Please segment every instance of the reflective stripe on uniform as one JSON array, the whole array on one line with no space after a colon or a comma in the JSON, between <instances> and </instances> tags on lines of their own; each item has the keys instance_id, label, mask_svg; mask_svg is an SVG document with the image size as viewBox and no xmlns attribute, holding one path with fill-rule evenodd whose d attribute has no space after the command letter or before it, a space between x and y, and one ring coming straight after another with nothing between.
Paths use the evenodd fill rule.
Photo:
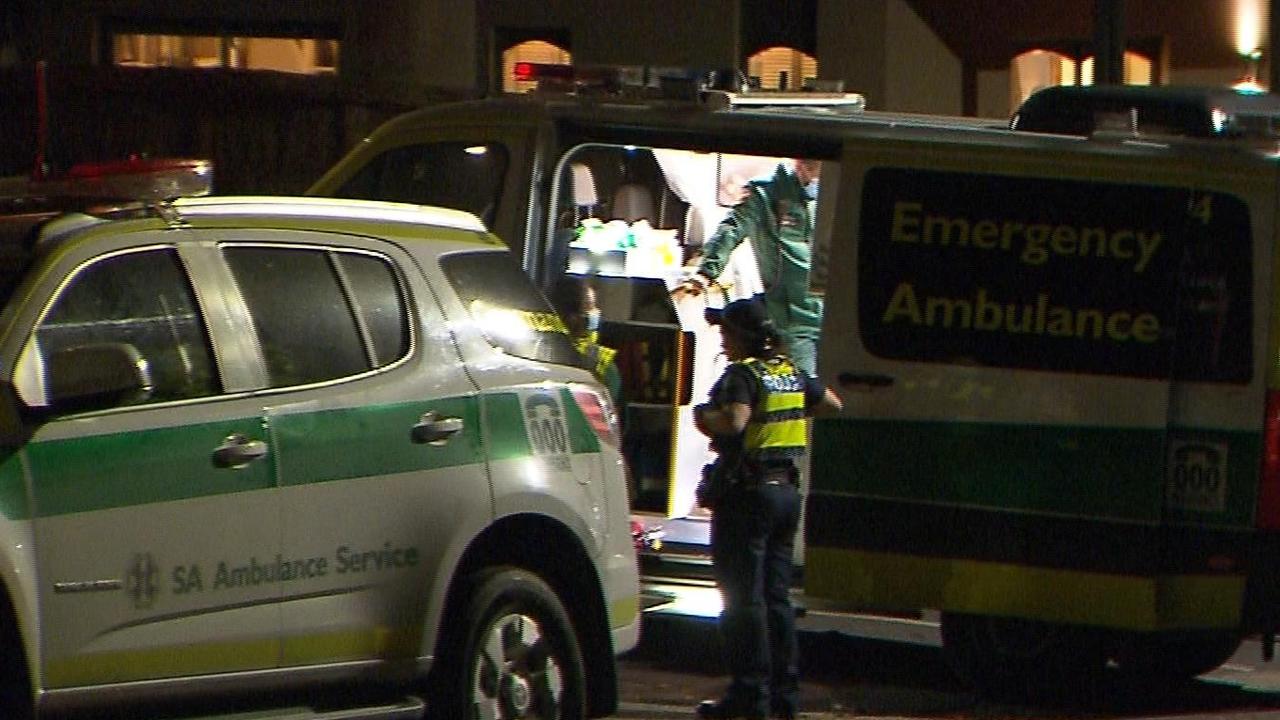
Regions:
<instances>
[{"instance_id":1,"label":"reflective stripe on uniform","mask_svg":"<svg viewBox=\"0 0 1280 720\"><path fill-rule=\"evenodd\" d=\"M585 359L584 367L592 371L598 379L603 380L617 353L615 349L604 346L598 344L598 333L594 332L573 339L574 347Z\"/></svg>"},{"instance_id":2,"label":"reflective stripe on uniform","mask_svg":"<svg viewBox=\"0 0 1280 720\"><path fill-rule=\"evenodd\" d=\"M761 394L757 407L745 430L744 443L748 456L759 461L796 458L804 454L806 442L805 404L804 383L793 365L785 359L775 358L767 361L751 358L740 362L750 370L757 380Z\"/></svg>"}]
</instances>

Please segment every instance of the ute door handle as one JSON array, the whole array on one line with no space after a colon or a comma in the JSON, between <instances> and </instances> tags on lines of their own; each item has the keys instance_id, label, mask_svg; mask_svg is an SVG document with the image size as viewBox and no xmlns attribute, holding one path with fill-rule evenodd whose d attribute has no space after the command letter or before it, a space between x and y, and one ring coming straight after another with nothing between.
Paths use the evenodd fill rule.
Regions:
<instances>
[{"instance_id":1,"label":"ute door handle","mask_svg":"<svg viewBox=\"0 0 1280 720\"><path fill-rule=\"evenodd\" d=\"M880 374L859 374L846 371L842 371L837 376L837 381L842 387L859 386L863 386L870 388L888 387L894 384L895 380L892 376Z\"/></svg>"},{"instance_id":2,"label":"ute door handle","mask_svg":"<svg viewBox=\"0 0 1280 720\"><path fill-rule=\"evenodd\" d=\"M414 425L411 431L411 441L417 444L443 445L454 435L461 431L464 426L463 419L456 417L443 417L434 411L428 411L422 415L418 423Z\"/></svg>"},{"instance_id":3,"label":"ute door handle","mask_svg":"<svg viewBox=\"0 0 1280 720\"><path fill-rule=\"evenodd\" d=\"M268 455L268 447L266 443L260 440L250 440L245 436L239 433L233 433L225 438L222 444L215 449L212 454L212 461L215 467L235 469L243 468L252 462L260 460Z\"/></svg>"}]
</instances>

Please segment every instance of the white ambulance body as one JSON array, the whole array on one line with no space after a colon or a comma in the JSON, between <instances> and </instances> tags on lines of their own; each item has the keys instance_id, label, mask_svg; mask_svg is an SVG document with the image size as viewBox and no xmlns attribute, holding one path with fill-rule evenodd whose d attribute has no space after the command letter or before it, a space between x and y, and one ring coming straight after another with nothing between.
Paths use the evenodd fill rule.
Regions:
<instances>
[{"instance_id":1,"label":"white ambulance body","mask_svg":"<svg viewBox=\"0 0 1280 720\"><path fill-rule=\"evenodd\" d=\"M688 413L718 373L718 340L701 319L701 305L772 286L770 277L740 277L694 303L671 297L742 184L798 157L822 160L811 288L826 298L818 372L846 401L843 415L814 422L802 560L807 594L850 609L941 610L946 649L975 682L998 681L1052 667L1099 668L1108 660L1135 674L1188 677L1223 662L1246 633L1271 633L1280 623L1280 414L1275 289L1277 149L1274 138L1072 137L1017 132L966 119L775 107L733 108L582 92L575 96L532 95L441 106L409 113L380 128L313 186L311 193L467 206L524 258L525 271L548 287L563 273L585 276L595 285L605 317L599 340L619 350L623 447L632 475L632 514L653 529L642 557L651 575L706 561L706 514L693 504L693 489L708 452Z\"/></svg>"}]
</instances>

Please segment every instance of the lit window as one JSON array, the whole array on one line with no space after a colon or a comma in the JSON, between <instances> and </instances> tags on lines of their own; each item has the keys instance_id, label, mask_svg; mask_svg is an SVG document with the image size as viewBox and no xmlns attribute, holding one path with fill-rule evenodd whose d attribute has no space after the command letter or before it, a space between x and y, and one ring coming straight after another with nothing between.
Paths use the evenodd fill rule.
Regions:
<instances>
[{"instance_id":1,"label":"lit window","mask_svg":"<svg viewBox=\"0 0 1280 720\"><path fill-rule=\"evenodd\" d=\"M524 93L537 88L537 81L516 81L514 68L517 62L563 64L571 64L571 53L553 44L544 41L530 40L516 45L503 52L503 73L502 77L503 91L510 93Z\"/></svg>"},{"instance_id":2,"label":"lit window","mask_svg":"<svg viewBox=\"0 0 1280 720\"><path fill-rule=\"evenodd\" d=\"M339 41L327 39L139 34L118 34L113 37L113 64L120 66L143 67L224 68L286 72L305 74L333 73L336 69L339 51Z\"/></svg>"},{"instance_id":3,"label":"lit window","mask_svg":"<svg viewBox=\"0 0 1280 720\"><path fill-rule=\"evenodd\" d=\"M797 89L813 83L817 77L817 62L815 58L803 52L785 47L771 47L757 53L748 58L748 75L758 80L761 89Z\"/></svg>"},{"instance_id":4,"label":"lit window","mask_svg":"<svg viewBox=\"0 0 1280 720\"><path fill-rule=\"evenodd\" d=\"M1010 83L1011 107L1017 108L1030 94L1041 88L1054 85L1094 85L1094 59L1092 55L1078 62L1068 55L1048 50L1032 50L1016 56L1011 64ZM1151 85L1153 79L1152 60L1138 53L1126 51L1124 55L1124 83L1132 85Z\"/></svg>"}]
</instances>

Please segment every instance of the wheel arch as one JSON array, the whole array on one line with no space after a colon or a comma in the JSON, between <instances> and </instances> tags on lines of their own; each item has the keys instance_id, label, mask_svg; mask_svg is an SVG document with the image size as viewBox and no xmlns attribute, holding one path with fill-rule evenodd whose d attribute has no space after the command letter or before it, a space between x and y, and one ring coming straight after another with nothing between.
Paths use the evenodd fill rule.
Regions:
<instances>
[{"instance_id":1,"label":"wheel arch","mask_svg":"<svg viewBox=\"0 0 1280 720\"><path fill-rule=\"evenodd\" d=\"M0 546L5 548L5 555L0 567L0 643L12 643L19 650L29 686L34 686L40 672L40 648L38 626L39 609L36 586L38 572L34 560L34 535L31 523L0 519Z\"/></svg>"},{"instance_id":2,"label":"wheel arch","mask_svg":"<svg viewBox=\"0 0 1280 720\"><path fill-rule=\"evenodd\" d=\"M26 695L28 701L34 704L36 696L32 680L36 675L34 647L34 630L17 610L21 595L15 597L16 588L11 577L0 577L0 705L18 713L17 718L28 717L24 713L33 712L35 707L9 708L8 702L24 702L21 696Z\"/></svg>"},{"instance_id":3,"label":"wheel arch","mask_svg":"<svg viewBox=\"0 0 1280 720\"><path fill-rule=\"evenodd\" d=\"M551 586L567 609L580 645L586 676L587 711L589 716L598 717L614 713L617 705L617 677L606 607L598 571L579 536L560 521L545 515L525 513L500 517L470 543L456 567L447 595L435 647L449 641L447 634L458 625L442 619L453 617L465 606L468 593L474 590L467 581L484 568L503 565L520 567L536 574Z\"/></svg>"}]
</instances>

